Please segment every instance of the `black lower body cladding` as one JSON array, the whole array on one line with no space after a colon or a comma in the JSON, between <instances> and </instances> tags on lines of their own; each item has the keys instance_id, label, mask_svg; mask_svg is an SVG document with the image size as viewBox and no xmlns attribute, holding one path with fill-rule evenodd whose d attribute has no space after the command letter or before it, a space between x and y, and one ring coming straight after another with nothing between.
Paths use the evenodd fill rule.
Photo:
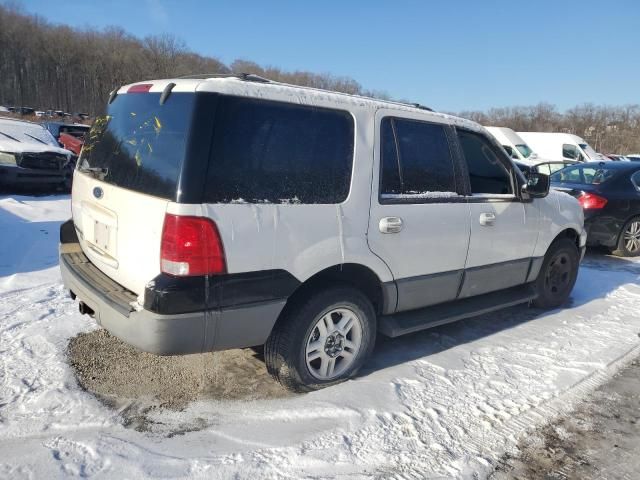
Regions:
<instances>
[{"instance_id":1,"label":"black lower body cladding","mask_svg":"<svg viewBox=\"0 0 640 480\"><path fill-rule=\"evenodd\" d=\"M144 308L152 312L163 314L188 313L205 309L230 308L249 304L285 300L297 289L301 282L288 272L283 270L266 270L264 271L250 272L203 277L176 277L165 274L161 274L148 284L145 290L144 301Z\"/></svg>"}]
</instances>

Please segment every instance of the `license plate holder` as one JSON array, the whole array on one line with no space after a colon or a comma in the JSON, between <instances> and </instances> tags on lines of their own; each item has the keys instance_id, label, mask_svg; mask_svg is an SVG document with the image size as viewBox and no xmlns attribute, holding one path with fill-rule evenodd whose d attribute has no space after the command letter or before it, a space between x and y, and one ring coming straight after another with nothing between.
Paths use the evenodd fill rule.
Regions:
<instances>
[{"instance_id":1,"label":"license plate holder","mask_svg":"<svg viewBox=\"0 0 640 480\"><path fill-rule=\"evenodd\" d=\"M94 245L105 252L109 252L110 226L96 220L94 222Z\"/></svg>"}]
</instances>

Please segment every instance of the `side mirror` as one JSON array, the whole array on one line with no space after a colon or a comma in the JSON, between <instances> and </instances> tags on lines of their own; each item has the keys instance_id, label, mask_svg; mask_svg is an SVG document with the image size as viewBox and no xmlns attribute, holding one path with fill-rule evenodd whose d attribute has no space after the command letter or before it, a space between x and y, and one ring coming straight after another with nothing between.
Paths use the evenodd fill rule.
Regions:
<instances>
[{"instance_id":1,"label":"side mirror","mask_svg":"<svg viewBox=\"0 0 640 480\"><path fill-rule=\"evenodd\" d=\"M527 183L522 186L522 192L532 198L542 198L547 196L550 188L550 177L545 174L531 171L527 176Z\"/></svg>"}]
</instances>

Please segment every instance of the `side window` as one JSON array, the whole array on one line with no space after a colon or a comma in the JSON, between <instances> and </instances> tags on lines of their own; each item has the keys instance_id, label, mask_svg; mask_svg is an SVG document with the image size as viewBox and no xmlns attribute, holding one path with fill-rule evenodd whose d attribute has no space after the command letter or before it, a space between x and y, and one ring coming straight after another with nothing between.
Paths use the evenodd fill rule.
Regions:
<instances>
[{"instance_id":1,"label":"side window","mask_svg":"<svg viewBox=\"0 0 640 480\"><path fill-rule=\"evenodd\" d=\"M354 120L348 112L315 107L241 97L221 96L214 126L214 138L204 201L211 203L284 203L327 204L340 203L347 198L350 186L354 145Z\"/></svg>"},{"instance_id":2,"label":"side window","mask_svg":"<svg viewBox=\"0 0 640 480\"><path fill-rule=\"evenodd\" d=\"M382 198L392 198L399 196L406 198L419 198L442 197L443 193L456 195L456 188L454 166L444 126L420 121L390 117L384 117L381 126L381 178L380 193Z\"/></svg>"},{"instance_id":3,"label":"side window","mask_svg":"<svg viewBox=\"0 0 640 480\"><path fill-rule=\"evenodd\" d=\"M564 158L568 158L570 159L577 160L578 158L579 153L577 147L573 145L569 144L563 144L562 149L562 153Z\"/></svg>"},{"instance_id":4,"label":"side window","mask_svg":"<svg viewBox=\"0 0 640 480\"><path fill-rule=\"evenodd\" d=\"M462 130L458 130L458 135L468 169L472 194L512 194L513 192L511 176L505 167L501 162L498 156L500 152L486 139L482 135Z\"/></svg>"}]
</instances>

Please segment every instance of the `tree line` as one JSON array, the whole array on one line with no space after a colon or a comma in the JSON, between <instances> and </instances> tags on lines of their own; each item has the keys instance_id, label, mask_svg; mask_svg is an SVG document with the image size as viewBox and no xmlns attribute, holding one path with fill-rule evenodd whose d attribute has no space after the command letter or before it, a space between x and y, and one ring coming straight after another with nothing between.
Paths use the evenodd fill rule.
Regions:
<instances>
[{"instance_id":1,"label":"tree line","mask_svg":"<svg viewBox=\"0 0 640 480\"><path fill-rule=\"evenodd\" d=\"M215 58L199 55L189 50L183 42L170 35L152 36L140 39L115 26L101 31L75 29L67 26L50 24L36 15L26 15L15 5L0 5L0 105L28 107L97 114L103 111L110 91L119 86L144 79L177 77L197 73L223 74L228 73L253 73L278 81L356 94L385 96L381 93L365 91L359 83L352 78L301 71L287 72L275 67L262 67L255 63L239 59L228 65Z\"/></svg>"},{"instance_id":2,"label":"tree line","mask_svg":"<svg viewBox=\"0 0 640 480\"><path fill-rule=\"evenodd\" d=\"M115 26L101 31L75 29L67 26L50 24L36 15L25 14L16 6L0 4L0 105L29 107L87 113L94 115L103 112L109 92L119 86L144 79L176 77L196 73L253 73L276 81L380 98L389 98L384 92L365 90L354 78L300 71L287 72L276 67L264 67L250 61L240 59L226 65L218 59L197 54L189 50L183 42L170 35L152 36L140 39ZM561 113L553 105L542 103L536 106L496 108L484 112L470 111L457 113L485 125L506 126L518 131L542 131L575 133L586 139L596 150L607 153L640 153L640 105L615 107L586 104Z\"/></svg>"}]
</instances>

